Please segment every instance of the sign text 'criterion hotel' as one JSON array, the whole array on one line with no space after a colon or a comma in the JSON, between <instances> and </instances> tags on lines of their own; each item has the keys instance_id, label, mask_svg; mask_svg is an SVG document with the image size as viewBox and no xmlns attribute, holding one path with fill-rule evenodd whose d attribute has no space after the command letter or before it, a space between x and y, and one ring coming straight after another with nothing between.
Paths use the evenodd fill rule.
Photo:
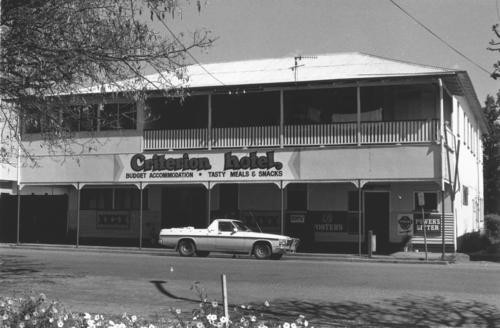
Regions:
<instances>
[{"instance_id":1,"label":"sign text 'criterion hotel'","mask_svg":"<svg viewBox=\"0 0 500 328\"><path fill-rule=\"evenodd\" d=\"M292 153L277 153L273 151L261 152L237 153L233 152L202 154L193 154L189 153L179 154L150 154L120 155L116 179L121 182L130 181L220 181L231 180L235 181L242 180L284 180L297 178L295 166L296 156Z\"/></svg>"}]
</instances>

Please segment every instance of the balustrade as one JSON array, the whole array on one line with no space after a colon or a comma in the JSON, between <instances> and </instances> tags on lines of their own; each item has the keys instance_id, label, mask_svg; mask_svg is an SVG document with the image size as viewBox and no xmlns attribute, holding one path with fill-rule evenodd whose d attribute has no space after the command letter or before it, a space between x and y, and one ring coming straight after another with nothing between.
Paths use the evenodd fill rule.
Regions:
<instances>
[{"instance_id":1,"label":"balustrade","mask_svg":"<svg viewBox=\"0 0 500 328\"><path fill-rule=\"evenodd\" d=\"M414 120L406 121L360 122L359 135L357 122L295 125L284 125L283 130L283 146L324 146L366 144L391 144L414 143L426 143L436 141L439 134L439 120ZM245 127L211 128L210 144L211 148L241 148L264 147L280 147L280 126L251 126ZM209 129L204 129L152 130L144 130L144 150L204 149L209 147Z\"/></svg>"}]
</instances>

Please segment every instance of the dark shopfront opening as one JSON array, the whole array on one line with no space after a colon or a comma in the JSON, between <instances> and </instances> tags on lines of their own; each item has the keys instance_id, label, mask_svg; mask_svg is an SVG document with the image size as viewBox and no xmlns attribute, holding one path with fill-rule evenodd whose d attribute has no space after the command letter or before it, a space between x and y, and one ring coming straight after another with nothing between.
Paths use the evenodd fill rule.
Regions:
<instances>
[{"instance_id":1,"label":"dark shopfront opening","mask_svg":"<svg viewBox=\"0 0 500 328\"><path fill-rule=\"evenodd\" d=\"M60 244L71 243L73 242L67 234L67 217L68 199L67 195L22 195L21 200L20 233L20 243L39 243ZM0 198L0 242L7 242L12 243L16 242L17 226L17 209L18 197L14 195L2 195Z\"/></svg>"},{"instance_id":2,"label":"dark shopfront opening","mask_svg":"<svg viewBox=\"0 0 500 328\"><path fill-rule=\"evenodd\" d=\"M391 253L392 249L389 240L389 214L390 216L389 207L389 192L364 192L364 208L366 229L365 234L365 253L366 251L366 243L368 235L368 231L371 230L376 237L376 253L384 254Z\"/></svg>"},{"instance_id":3,"label":"dark shopfront opening","mask_svg":"<svg viewBox=\"0 0 500 328\"><path fill-rule=\"evenodd\" d=\"M192 226L196 228L207 228L207 189L203 186L168 186L163 188L162 189L162 218L161 227L166 228Z\"/></svg>"}]
</instances>

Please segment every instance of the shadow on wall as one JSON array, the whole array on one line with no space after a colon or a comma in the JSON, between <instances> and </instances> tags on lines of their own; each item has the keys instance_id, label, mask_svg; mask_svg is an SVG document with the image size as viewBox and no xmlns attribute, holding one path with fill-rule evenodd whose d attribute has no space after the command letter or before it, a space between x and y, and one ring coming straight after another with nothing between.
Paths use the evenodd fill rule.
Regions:
<instances>
[{"instance_id":1,"label":"shadow on wall","mask_svg":"<svg viewBox=\"0 0 500 328\"><path fill-rule=\"evenodd\" d=\"M269 308L257 306L259 311L270 317L285 319L291 322L300 315L304 315L313 326L338 327L437 327L500 327L500 311L494 306L482 302L464 300L458 301L449 300L439 296L429 298L414 296L408 296L399 298L380 301L369 304L350 302L335 303L327 302L314 302L298 300L274 300Z\"/></svg>"}]
</instances>

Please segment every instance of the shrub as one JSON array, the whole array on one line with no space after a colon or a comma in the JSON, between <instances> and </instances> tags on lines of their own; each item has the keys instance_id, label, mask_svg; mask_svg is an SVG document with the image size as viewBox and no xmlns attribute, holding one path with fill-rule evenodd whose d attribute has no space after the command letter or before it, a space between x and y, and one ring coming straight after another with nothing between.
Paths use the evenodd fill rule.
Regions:
<instances>
[{"instance_id":1,"label":"shrub","mask_svg":"<svg viewBox=\"0 0 500 328\"><path fill-rule=\"evenodd\" d=\"M460 237L458 241L459 245L458 250L460 252L468 253L472 253L480 251L486 249L490 245L490 241L486 235L479 232L470 232L472 233L467 233Z\"/></svg>"},{"instance_id":2,"label":"shrub","mask_svg":"<svg viewBox=\"0 0 500 328\"><path fill-rule=\"evenodd\" d=\"M490 239L493 243L500 242L500 215L494 214L489 214L485 216L485 227L487 231L488 235Z\"/></svg>"}]
</instances>

